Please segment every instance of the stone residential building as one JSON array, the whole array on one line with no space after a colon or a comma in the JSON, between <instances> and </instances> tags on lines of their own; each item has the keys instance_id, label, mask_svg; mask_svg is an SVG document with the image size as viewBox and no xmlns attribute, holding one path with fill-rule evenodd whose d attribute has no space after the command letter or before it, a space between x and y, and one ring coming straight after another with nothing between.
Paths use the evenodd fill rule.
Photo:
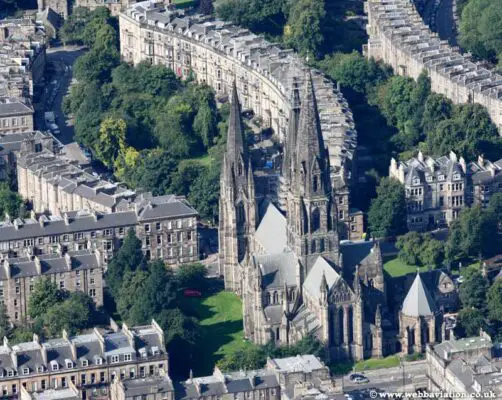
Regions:
<instances>
[{"instance_id":1,"label":"stone residential building","mask_svg":"<svg viewBox=\"0 0 502 400\"><path fill-rule=\"evenodd\" d=\"M318 358L312 355L299 355L299 356L280 359L268 359L264 369L247 371L231 372L223 372L216 367L212 376L191 378L178 384L176 390L176 399L182 400L195 399L199 400L230 396L235 399L242 400L247 399L258 400L263 399L267 400L294 399L300 398L302 394L309 390L319 390L320 394L329 393L335 393L335 388L328 367L321 362Z\"/></svg>"},{"instance_id":2,"label":"stone residential building","mask_svg":"<svg viewBox=\"0 0 502 400\"><path fill-rule=\"evenodd\" d=\"M405 0L366 0L365 5L365 10L368 16L367 32L369 36L368 43L363 50L367 57L372 57L390 64L395 72L400 75L411 77L416 79L424 69L430 78L433 91L444 95L456 103L469 103L476 102L486 107L494 123L502 135L502 76L485 68L478 62L471 61L469 56L450 46L447 41L440 40L439 36L428 28L417 11L413 1Z\"/></svg>"},{"instance_id":3,"label":"stone residential building","mask_svg":"<svg viewBox=\"0 0 502 400\"><path fill-rule=\"evenodd\" d=\"M96 9L98 7L105 7L109 9L112 16L118 16L122 10L124 10L132 4L134 3L134 0L76 0L74 7L84 7L90 9L91 11Z\"/></svg>"},{"instance_id":4,"label":"stone residential building","mask_svg":"<svg viewBox=\"0 0 502 400\"><path fill-rule=\"evenodd\" d=\"M26 99L20 98L13 98L5 97L0 99L0 135L4 134L28 132L32 132L34 128L34 109L30 102Z\"/></svg>"},{"instance_id":5,"label":"stone residential building","mask_svg":"<svg viewBox=\"0 0 502 400\"><path fill-rule=\"evenodd\" d=\"M19 400L81 400L80 394L77 388L70 382L69 386L67 388L53 389L49 389L42 392L35 392L29 393L22 385L20 392Z\"/></svg>"},{"instance_id":6,"label":"stone residential building","mask_svg":"<svg viewBox=\"0 0 502 400\"><path fill-rule=\"evenodd\" d=\"M427 347L426 358L428 366L427 372L428 382L428 389L433 392L439 392L454 393L459 396L497 399L502 398L502 361L494 356L495 349L489 335L482 331L479 336L447 341Z\"/></svg>"},{"instance_id":7,"label":"stone residential building","mask_svg":"<svg viewBox=\"0 0 502 400\"><path fill-rule=\"evenodd\" d=\"M419 152L417 157L398 163L394 158L390 161L389 176L401 182L405 187L408 214L407 223L410 230L424 231L448 225L457 218L460 211L465 207L478 204L485 207L488 203L491 194L502 191L502 159L493 163L480 156L476 162L467 163L462 157L458 158L454 152L450 152L448 157L444 156L434 159Z\"/></svg>"},{"instance_id":8,"label":"stone residential building","mask_svg":"<svg viewBox=\"0 0 502 400\"><path fill-rule=\"evenodd\" d=\"M147 258L164 260L167 264L176 265L183 263L195 262L199 259L197 225L198 214L187 202L172 195L147 198L137 204L136 209L111 213L102 213L82 211L65 213L61 216L41 216L37 219L34 212L30 218L12 220L8 218L0 224L0 255L4 258L22 257L28 251L33 255L64 253L68 251L98 250L102 258L101 262L106 265L121 245L129 229L134 229L137 237L143 242L142 248Z\"/></svg>"},{"instance_id":9,"label":"stone residential building","mask_svg":"<svg viewBox=\"0 0 502 400\"><path fill-rule=\"evenodd\" d=\"M21 19L5 19L0 21L0 97L22 97L31 99L34 93L34 89L42 85L46 59L46 37L45 28L41 24L30 18L25 18Z\"/></svg>"},{"instance_id":10,"label":"stone residential building","mask_svg":"<svg viewBox=\"0 0 502 400\"><path fill-rule=\"evenodd\" d=\"M174 387L172 382L167 373L163 370L159 370L159 374L155 376L131 378L122 380L118 379L111 384L110 391L110 400L133 400L137 399L146 400L174 400Z\"/></svg>"},{"instance_id":11,"label":"stone residential building","mask_svg":"<svg viewBox=\"0 0 502 400\"><path fill-rule=\"evenodd\" d=\"M31 131L29 132L0 134L0 181L6 180L11 177L15 177L17 172L17 154L21 149L22 143L26 140L33 140L36 150L41 150L48 137L47 135L39 131Z\"/></svg>"},{"instance_id":12,"label":"stone residential building","mask_svg":"<svg viewBox=\"0 0 502 400\"><path fill-rule=\"evenodd\" d=\"M72 336L63 331L62 337L41 342L35 334L32 341L11 346L6 338L0 349L0 395L6 398L17 398L23 386L28 393L33 393L67 388L73 385L80 393L80 399L109 399L109 386L114 380L138 377L144 378L161 374L161 371L168 371L168 355L165 348L164 333L154 320L151 325L132 327L123 324L122 330L112 323L113 330L102 332L95 328L90 333Z\"/></svg>"},{"instance_id":13,"label":"stone residential building","mask_svg":"<svg viewBox=\"0 0 502 400\"><path fill-rule=\"evenodd\" d=\"M84 250L68 252L63 254L27 255L27 257L0 259L0 302L5 305L10 321L15 324L25 322L28 318L28 306L31 293L37 281L41 279L49 279L61 289L72 291L81 291L89 295L95 302L98 307L103 305L103 281L104 265L99 251Z\"/></svg>"},{"instance_id":14,"label":"stone residential building","mask_svg":"<svg viewBox=\"0 0 502 400\"><path fill-rule=\"evenodd\" d=\"M205 16L197 15L184 16L174 11L166 10L162 2L144 1L133 5L119 15L121 55L124 61L136 64L144 61L169 67L180 77L194 76L197 82L211 86L222 101L231 97L232 82L236 81L237 91L244 111L252 111L261 122L262 128L271 128L284 143L292 110L298 108L293 101L295 84L301 85L305 76L306 64L291 50L283 49L246 30L223 21L209 19ZM350 207L350 187L354 181L357 138L351 111L341 92L334 87L333 83L318 71L312 69L312 78L314 83L324 142L329 150L329 175L337 189L335 196L340 199L339 221L347 226L343 233L345 238L356 239L361 238L363 233L363 215ZM279 197L285 197L285 186L281 185ZM272 194L267 198L276 203L281 203ZM253 175L261 172L255 169Z\"/></svg>"}]
</instances>

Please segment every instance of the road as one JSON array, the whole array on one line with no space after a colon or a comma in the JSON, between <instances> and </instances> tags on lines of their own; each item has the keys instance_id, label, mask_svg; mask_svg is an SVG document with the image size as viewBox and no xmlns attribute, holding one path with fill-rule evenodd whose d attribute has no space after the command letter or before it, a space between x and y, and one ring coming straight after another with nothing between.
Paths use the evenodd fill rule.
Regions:
<instances>
[{"instance_id":1,"label":"road","mask_svg":"<svg viewBox=\"0 0 502 400\"><path fill-rule=\"evenodd\" d=\"M56 122L60 129L59 140L64 144L72 142L74 133L73 129L72 122L66 118L61 108L63 99L67 92L72 79L72 67L75 61L84 51L83 47L68 46L64 47L56 47L47 50L47 63L52 62L55 67L55 72L52 78L52 82L48 82L45 94L43 96L40 103L46 105L38 110L35 116L35 124L37 129L45 130L44 111L54 111L56 116ZM57 92L51 105L49 102L51 92L55 90ZM52 83L58 81L57 85Z\"/></svg>"},{"instance_id":2,"label":"road","mask_svg":"<svg viewBox=\"0 0 502 400\"><path fill-rule=\"evenodd\" d=\"M370 390L375 389L380 391L393 392L414 391L418 388L423 388L427 387L427 379L426 377L427 365L425 361L418 361L420 362L405 363L404 368L404 374L402 367L387 368L364 372L362 372L370 381L366 384L355 384L350 381L350 374L343 377L343 382L339 377L337 380L337 385L343 385L343 392L349 394L355 399L361 396L353 396L353 394L359 394L364 396L360 398L366 398Z\"/></svg>"}]
</instances>

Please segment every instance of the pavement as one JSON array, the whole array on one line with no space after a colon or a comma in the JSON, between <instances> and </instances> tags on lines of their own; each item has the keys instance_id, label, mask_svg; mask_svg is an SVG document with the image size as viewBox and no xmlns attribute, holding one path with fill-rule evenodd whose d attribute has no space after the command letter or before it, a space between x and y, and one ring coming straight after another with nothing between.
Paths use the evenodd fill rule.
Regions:
<instances>
[{"instance_id":1,"label":"pavement","mask_svg":"<svg viewBox=\"0 0 502 400\"><path fill-rule=\"evenodd\" d=\"M44 119L44 111L54 111L56 118L56 123L59 127L60 131L58 138L63 144L67 144L73 141L74 130L72 121L65 116L61 108L64 96L67 94L72 80L72 68L75 61L78 57L84 53L84 48L75 46L68 46L64 47L56 47L48 49L46 63L52 62L55 68L55 72L50 82L47 83L45 92L41 98L39 104L45 106L37 108L35 116L35 123L36 129L46 130ZM51 105L50 99L52 91L56 92Z\"/></svg>"}]
</instances>

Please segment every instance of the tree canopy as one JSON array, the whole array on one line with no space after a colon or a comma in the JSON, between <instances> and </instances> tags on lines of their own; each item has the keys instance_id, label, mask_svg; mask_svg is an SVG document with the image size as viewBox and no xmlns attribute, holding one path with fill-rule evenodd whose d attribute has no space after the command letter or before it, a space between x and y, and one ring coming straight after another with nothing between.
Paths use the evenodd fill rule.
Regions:
<instances>
[{"instance_id":1,"label":"tree canopy","mask_svg":"<svg viewBox=\"0 0 502 400\"><path fill-rule=\"evenodd\" d=\"M398 235L407 231L406 216L407 218L405 191L403 185L396 180L389 178L382 178L377 188L377 197L372 200L368 215L368 220L370 231L376 237Z\"/></svg>"}]
</instances>

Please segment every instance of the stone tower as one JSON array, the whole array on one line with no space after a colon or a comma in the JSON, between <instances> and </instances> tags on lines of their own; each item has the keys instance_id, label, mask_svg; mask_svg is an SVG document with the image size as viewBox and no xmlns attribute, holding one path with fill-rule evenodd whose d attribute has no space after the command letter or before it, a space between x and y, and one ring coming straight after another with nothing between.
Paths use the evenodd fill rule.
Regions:
<instances>
[{"instance_id":1,"label":"stone tower","mask_svg":"<svg viewBox=\"0 0 502 400\"><path fill-rule=\"evenodd\" d=\"M303 276L307 274L319 255L332 262L338 263L339 257L339 244L338 240L336 206L333 199L329 173L330 169L328 153L324 145L312 77L309 71L306 77L297 126L296 137L291 139L290 147L295 146L294 152L289 151L291 158L291 168L289 172L283 171L285 177L290 176L290 180L287 204L287 239L288 245L302 262Z\"/></svg>"},{"instance_id":2,"label":"stone tower","mask_svg":"<svg viewBox=\"0 0 502 400\"><path fill-rule=\"evenodd\" d=\"M291 185L292 171L295 158L297 135L301 104L300 99L300 92L298 82L296 78L294 78L291 99L291 110L290 112L286 140L284 145L283 156L281 171L281 183L280 206L284 211L287 207L287 198Z\"/></svg>"},{"instance_id":3,"label":"stone tower","mask_svg":"<svg viewBox=\"0 0 502 400\"><path fill-rule=\"evenodd\" d=\"M403 303L402 308L399 314L399 324L401 343L401 350L403 354L419 353L424 352L427 344L433 344L437 341L441 341L440 334L436 328L441 326L436 324L437 320L441 319L433 299L429 293L422 280L418 271L416 277Z\"/></svg>"},{"instance_id":4,"label":"stone tower","mask_svg":"<svg viewBox=\"0 0 502 400\"><path fill-rule=\"evenodd\" d=\"M220 181L219 220L219 269L224 278L226 289L241 293L241 287L242 273L240 264L246 253L252 251L249 247L252 242L250 238L254 233L256 225L256 208L254 178L245 138L235 80L232 91L226 150L223 159Z\"/></svg>"}]
</instances>

